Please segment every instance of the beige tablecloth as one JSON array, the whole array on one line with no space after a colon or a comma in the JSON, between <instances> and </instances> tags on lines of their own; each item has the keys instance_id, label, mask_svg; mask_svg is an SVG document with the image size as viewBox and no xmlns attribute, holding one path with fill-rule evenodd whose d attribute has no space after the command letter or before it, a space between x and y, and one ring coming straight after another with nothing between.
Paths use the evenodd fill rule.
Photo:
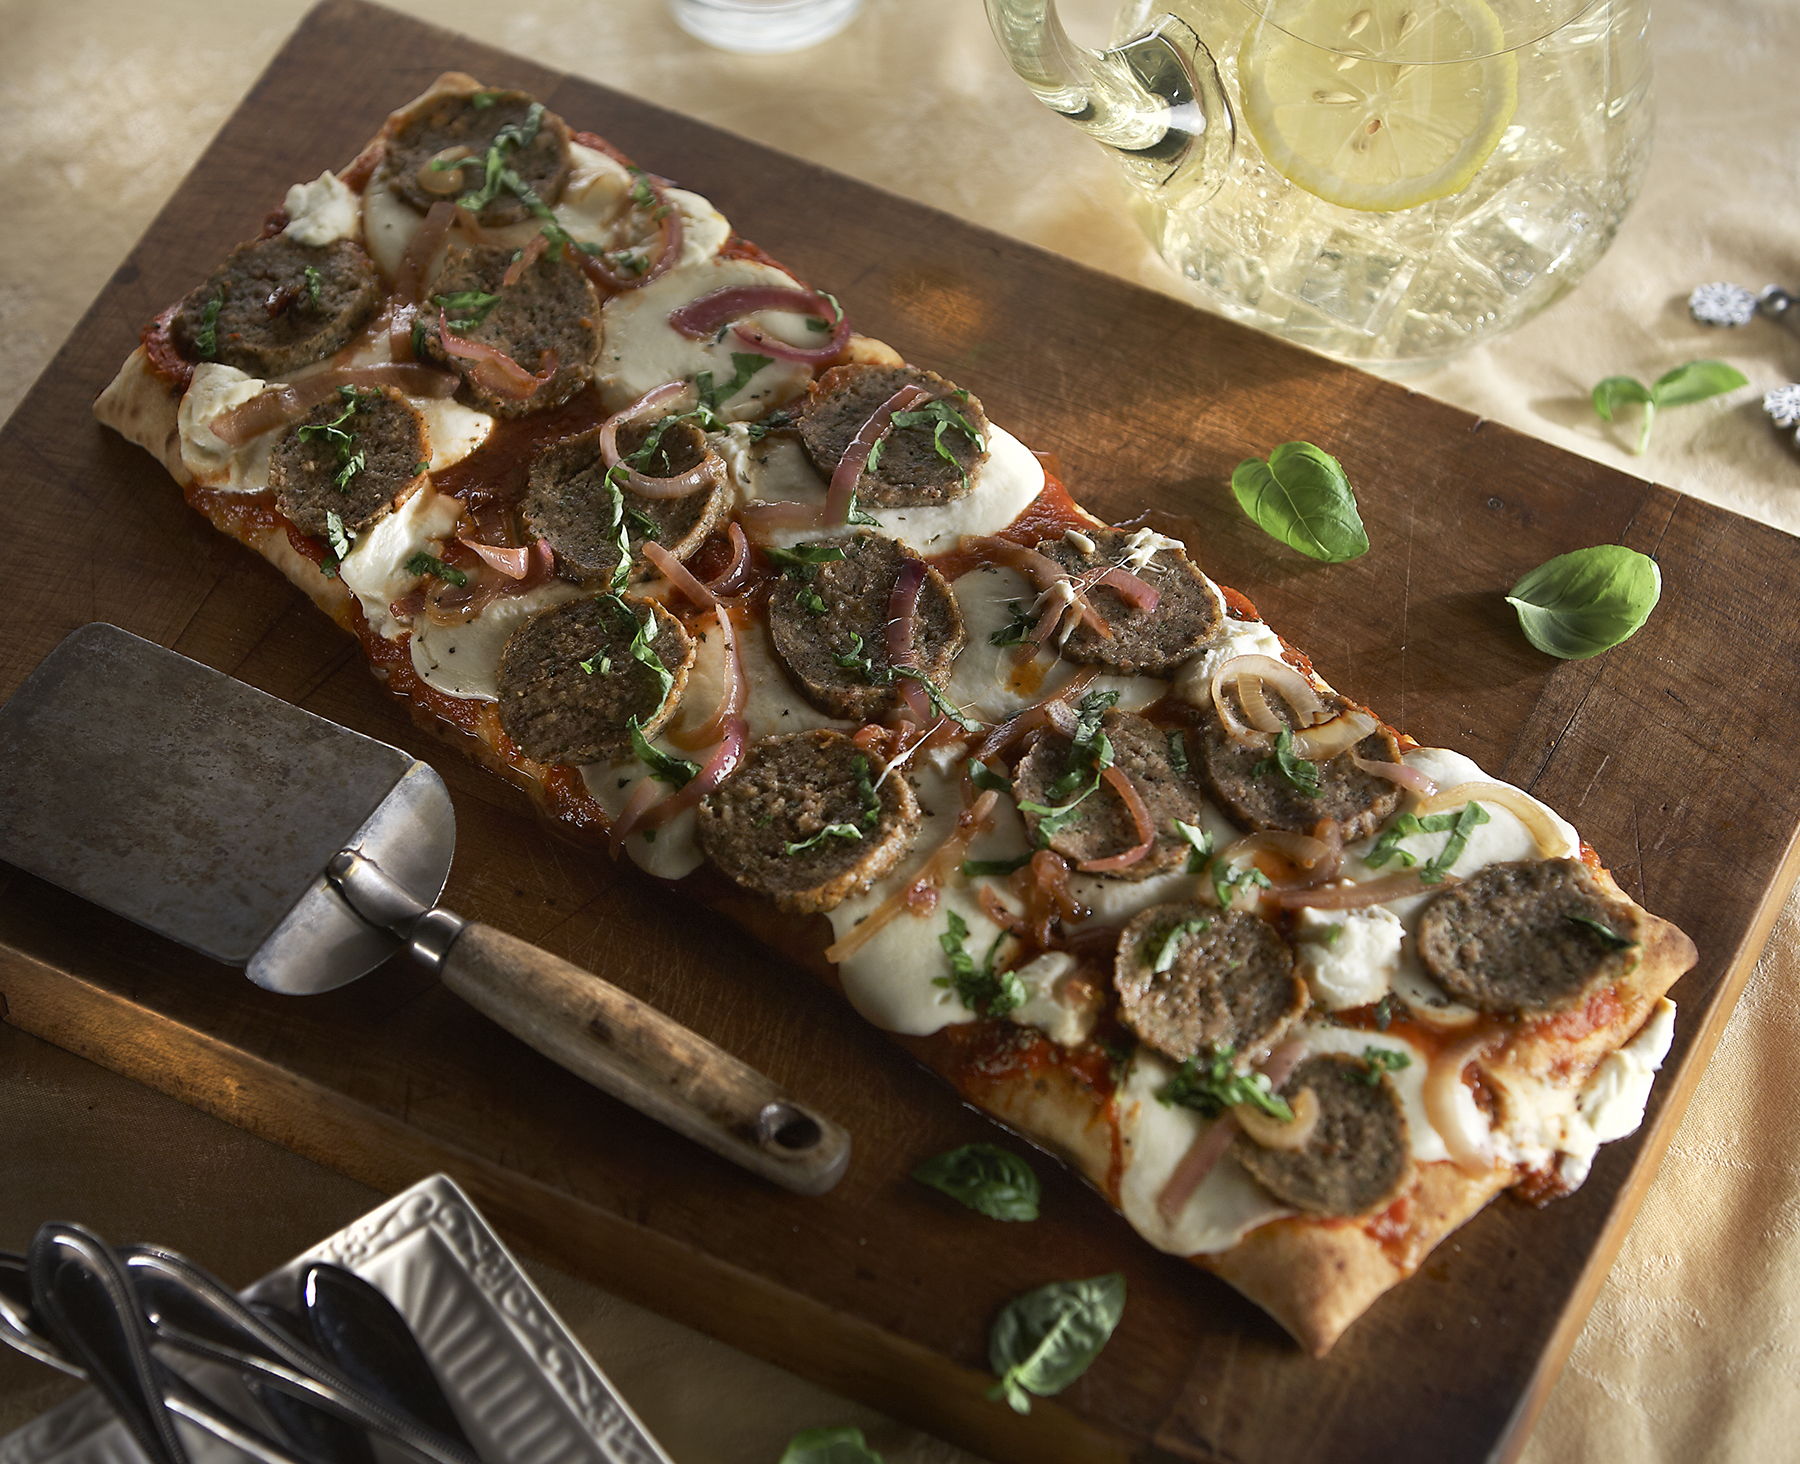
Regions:
<instances>
[{"instance_id":1,"label":"beige tablecloth","mask_svg":"<svg viewBox=\"0 0 1800 1464\"><path fill-rule=\"evenodd\" d=\"M1800 286L1800 116L1792 58L1800 54L1800 7L1791 0L1660 0L1656 45L1660 125L1649 185L1613 251L1573 296L1507 340L1410 381L1417 389L1715 502L1800 531L1800 455L1764 425L1756 404L1761 388L1800 376L1800 344L1766 324L1725 338L1689 323L1681 304L1690 285L1710 278ZM1800 1151L1791 1117L1800 1103L1794 988L1800 957L1790 906L1709 1071L1526 1455L1530 1463L1786 1459L1799 1453ZM844 36L797 56L749 59L707 51L676 31L656 0L406 0L400 7L561 69L592 77L1160 289L1179 293L1124 219L1110 165L1087 143L1040 111L999 61L974 0L875 0ZM302 1L0 0L0 333L0 411L9 410L303 11ZM373 1192L7 1028L0 1027L0 1246L20 1246L43 1217L82 1218L109 1234L166 1240L242 1283L370 1206ZM795 1378L540 1266L551 1297L681 1464L769 1464L797 1428L859 1422L895 1462L965 1458ZM1584 404L1591 383L1616 372L1648 377L1697 355L1725 355L1749 373L1756 390L1666 415L1649 458L1636 460ZM0 1358L0 1430L17 1425L64 1389L11 1357ZM1081 0L1064 9L1096 39L1111 4Z\"/></svg>"}]
</instances>

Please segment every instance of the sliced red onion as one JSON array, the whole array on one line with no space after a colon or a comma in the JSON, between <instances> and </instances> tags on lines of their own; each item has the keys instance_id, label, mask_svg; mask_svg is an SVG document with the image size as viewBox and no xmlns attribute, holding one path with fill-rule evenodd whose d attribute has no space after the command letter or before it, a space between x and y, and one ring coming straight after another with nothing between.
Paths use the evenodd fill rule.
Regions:
<instances>
[{"instance_id":1,"label":"sliced red onion","mask_svg":"<svg viewBox=\"0 0 1800 1464\"><path fill-rule=\"evenodd\" d=\"M574 251L578 264L594 282L609 290L620 291L642 288L668 272L681 258L685 233L685 222L681 209L668 199L663 181L648 174L638 174L652 194L651 215L659 229L659 246L647 269L637 274L613 266L604 254L595 255L581 248Z\"/></svg>"},{"instance_id":2,"label":"sliced red onion","mask_svg":"<svg viewBox=\"0 0 1800 1464\"><path fill-rule=\"evenodd\" d=\"M365 389L390 386L414 397L437 399L453 394L457 379L444 371L408 362L333 367L265 391L215 417L209 427L223 441L235 447L264 432L296 420L336 394L341 385Z\"/></svg>"},{"instance_id":3,"label":"sliced red onion","mask_svg":"<svg viewBox=\"0 0 1800 1464\"><path fill-rule=\"evenodd\" d=\"M927 567L923 561L909 557L904 559L889 598L886 622L886 651L890 667L898 669L917 669L916 637L918 630L918 606L921 590L926 578ZM913 722L922 727L929 719L931 710L929 700L921 682L914 676L900 677L904 701Z\"/></svg>"},{"instance_id":4,"label":"sliced red onion","mask_svg":"<svg viewBox=\"0 0 1800 1464\"><path fill-rule=\"evenodd\" d=\"M646 540L641 549L648 562L695 605L701 607L717 607L719 602L710 589L693 575L675 556L653 540Z\"/></svg>"},{"instance_id":5,"label":"sliced red onion","mask_svg":"<svg viewBox=\"0 0 1800 1464\"><path fill-rule=\"evenodd\" d=\"M610 848L615 857L623 848L625 840L638 829L649 809L658 803L662 788L657 779L645 773L636 783L617 817L613 820L609 835Z\"/></svg>"},{"instance_id":6,"label":"sliced red onion","mask_svg":"<svg viewBox=\"0 0 1800 1464\"><path fill-rule=\"evenodd\" d=\"M723 783L741 762L747 741L746 725L740 716L728 718L720 741L713 749L701 771L684 786L669 796L657 800L654 795L659 786L653 778L645 777L634 791L610 833L612 848L617 851L628 837L641 829L659 828L687 809L697 806L700 799ZM640 803L638 795L644 784L650 785L651 794Z\"/></svg>"},{"instance_id":7,"label":"sliced red onion","mask_svg":"<svg viewBox=\"0 0 1800 1464\"><path fill-rule=\"evenodd\" d=\"M527 400L554 378L558 363L555 350L545 350L540 358L542 363L539 373L530 373L511 356L498 348L456 335L448 329L446 313L439 310L438 338L443 348L450 356L470 362L468 375L476 384L498 396L517 401Z\"/></svg>"},{"instance_id":8,"label":"sliced red onion","mask_svg":"<svg viewBox=\"0 0 1800 1464\"><path fill-rule=\"evenodd\" d=\"M1133 820L1137 843L1120 854L1082 861L1076 867L1084 872L1104 873L1130 868L1148 855L1156 840L1155 824L1141 795L1129 777L1116 765L1105 768L1101 775L1102 781L1123 801Z\"/></svg>"},{"instance_id":9,"label":"sliced red onion","mask_svg":"<svg viewBox=\"0 0 1800 1464\"><path fill-rule=\"evenodd\" d=\"M501 277L501 288L509 288L515 286L534 262L545 253L550 241L546 235L539 233L534 235L507 268Z\"/></svg>"},{"instance_id":10,"label":"sliced red onion","mask_svg":"<svg viewBox=\"0 0 1800 1464\"><path fill-rule=\"evenodd\" d=\"M1306 1043L1298 1039L1290 1039L1275 1048L1265 1060L1256 1066L1258 1072L1268 1079L1272 1089L1278 1092L1308 1051Z\"/></svg>"},{"instance_id":11,"label":"sliced red onion","mask_svg":"<svg viewBox=\"0 0 1800 1464\"><path fill-rule=\"evenodd\" d=\"M722 571L706 584L716 596L736 595L743 587L751 565L749 544L742 525L734 520L727 525L727 537L732 546L732 559Z\"/></svg>"},{"instance_id":12,"label":"sliced red onion","mask_svg":"<svg viewBox=\"0 0 1800 1464\"><path fill-rule=\"evenodd\" d=\"M1438 792L1437 785L1424 771L1405 763L1366 759L1352 752L1351 763L1360 771L1393 783L1423 798L1430 798Z\"/></svg>"},{"instance_id":13,"label":"sliced red onion","mask_svg":"<svg viewBox=\"0 0 1800 1464\"><path fill-rule=\"evenodd\" d=\"M1107 586L1135 608L1146 613L1154 612L1160 602L1160 592L1140 577L1120 566L1113 566L1086 582L1089 587Z\"/></svg>"},{"instance_id":14,"label":"sliced red onion","mask_svg":"<svg viewBox=\"0 0 1800 1464\"><path fill-rule=\"evenodd\" d=\"M485 544L458 537L458 542L479 556L482 560L507 578L517 581L523 581L531 571L534 545L511 547Z\"/></svg>"},{"instance_id":15,"label":"sliced red onion","mask_svg":"<svg viewBox=\"0 0 1800 1464\"><path fill-rule=\"evenodd\" d=\"M1156 1201L1158 1213L1166 1223L1173 1225L1193 1195L1227 1151L1240 1130L1235 1118L1228 1112L1197 1134L1193 1143L1174 1169Z\"/></svg>"},{"instance_id":16,"label":"sliced red onion","mask_svg":"<svg viewBox=\"0 0 1800 1464\"><path fill-rule=\"evenodd\" d=\"M676 401L695 391L691 383L676 379L656 387L602 424L597 441L602 457L608 468L618 466L623 459L617 439L620 429L654 415L667 415ZM656 477L643 474L626 464L625 469L626 484L634 493L646 498L669 500L686 497L721 480L723 473L723 463L709 445L700 463L682 473L669 477Z\"/></svg>"},{"instance_id":17,"label":"sliced red onion","mask_svg":"<svg viewBox=\"0 0 1800 1464\"><path fill-rule=\"evenodd\" d=\"M1067 584L1080 619L1104 638L1114 638L1111 629L1087 599L1080 587L1057 562L1030 547L998 535L966 541L964 547L982 551L988 558L1025 573L1042 593L1059 583Z\"/></svg>"},{"instance_id":18,"label":"sliced red onion","mask_svg":"<svg viewBox=\"0 0 1800 1464\"><path fill-rule=\"evenodd\" d=\"M725 325L765 311L783 311L832 322L827 340L817 346L796 346L773 337L759 328L741 323L734 324L733 334L750 349L769 357L811 365L827 364L841 355L850 337L849 324L843 313L820 295L797 287L742 285L721 287L679 307L667 317L672 329L693 340L710 340Z\"/></svg>"},{"instance_id":19,"label":"sliced red onion","mask_svg":"<svg viewBox=\"0 0 1800 1464\"><path fill-rule=\"evenodd\" d=\"M760 543L773 534L789 530L807 530L824 526L821 505L787 501L757 501L744 503L738 511L738 519Z\"/></svg>"},{"instance_id":20,"label":"sliced red onion","mask_svg":"<svg viewBox=\"0 0 1800 1464\"><path fill-rule=\"evenodd\" d=\"M909 383L893 394L861 425L833 472L828 489L824 513L825 523L834 525L848 522L856 486L874 444L888 428L894 415L929 397L929 391Z\"/></svg>"},{"instance_id":21,"label":"sliced red onion","mask_svg":"<svg viewBox=\"0 0 1800 1464\"><path fill-rule=\"evenodd\" d=\"M403 302L416 303L421 300L431 261L447 237L459 211L454 203L446 200L433 203L407 245L396 272L395 293Z\"/></svg>"}]
</instances>

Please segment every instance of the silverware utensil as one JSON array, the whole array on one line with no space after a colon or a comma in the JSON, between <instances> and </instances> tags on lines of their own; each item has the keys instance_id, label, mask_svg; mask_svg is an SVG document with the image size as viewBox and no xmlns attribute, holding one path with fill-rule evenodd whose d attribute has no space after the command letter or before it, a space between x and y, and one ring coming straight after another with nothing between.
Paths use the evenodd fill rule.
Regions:
<instances>
[{"instance_id":1,"label":"silverware utensil","mask_svg":"<svg viewBox=\"0 0 1800 1464\"><path fill-rule=\"evenodd\" d=\"M369 1434L361 1427L296 1398L266 1382L248 1377L244 1383L270 1421L297 1446L334 1464L378 1464ZM251 1312L268 1326L280 1330L298 1345L304 1345L308 1330L304 1317L266 1300L251 1299L247 1304Z\"/></svg>"}]
</instances>

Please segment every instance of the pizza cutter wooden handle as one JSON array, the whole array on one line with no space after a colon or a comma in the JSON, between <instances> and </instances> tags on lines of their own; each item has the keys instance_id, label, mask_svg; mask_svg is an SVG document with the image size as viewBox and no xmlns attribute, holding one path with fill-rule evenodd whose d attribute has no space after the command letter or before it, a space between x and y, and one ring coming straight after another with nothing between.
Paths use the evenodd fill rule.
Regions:
<instances>
[{"instance_id":1,"label":"pizza cutter wooden handle","mask_svg":"<svg viewBox=\"0 0 1800 1464\"><path fill-rule=\"evenodd\" d=\"M436 970L447 987L496 1022L579 1077L748 1170L801 1194L821 1194L837 1183L848 1163L851 1139L842 1127L787 1095L767 1077L648 1004L590 972L498 929L418 904L364 856L343 850L327 866L327 877L359 915L408 939L413 955Z\"/></svg>"}]
</instances>

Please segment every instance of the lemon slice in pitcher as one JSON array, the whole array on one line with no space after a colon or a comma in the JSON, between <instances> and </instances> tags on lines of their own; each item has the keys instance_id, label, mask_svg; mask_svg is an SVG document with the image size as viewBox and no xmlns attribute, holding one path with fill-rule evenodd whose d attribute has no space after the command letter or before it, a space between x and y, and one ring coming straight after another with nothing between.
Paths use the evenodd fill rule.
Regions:
<instances>
[{"instance_id":1,"label":"lemon slice in pitcher","mask_svg":"<svg viewBox=\"0 0 1800 1464\"><path fill-rule=\"evenodd\" d=\"M1502 43L1502 25L1485 0L1313 0L1283 13L1283 29L1265 23L1251 30L1239 51L1238 70L1247 124L1269 165L1303 189L1337 205L1365 211L1397 211L1455 193L1465 187L1496 147L1517 106L1516 62L1510 54L1493 54ZM1406 63L1375 59L1380 56L1481 58Z\"/></svg>"}]
</instances>

